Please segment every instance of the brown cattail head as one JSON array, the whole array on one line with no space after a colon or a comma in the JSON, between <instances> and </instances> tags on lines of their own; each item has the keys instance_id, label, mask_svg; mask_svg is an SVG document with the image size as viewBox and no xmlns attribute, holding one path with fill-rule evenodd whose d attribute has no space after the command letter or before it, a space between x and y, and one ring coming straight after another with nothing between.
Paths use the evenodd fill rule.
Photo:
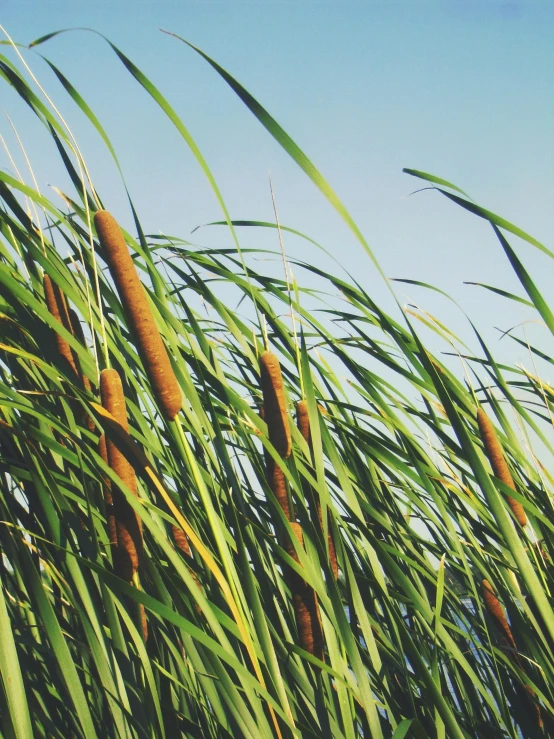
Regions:
<instances>
[{"instance_id":1,"label":"brown cattail head","mask_svg":"<svg viewBox=\"0 0 554 739\"><path fill-rule=\"evenodd\" d=\"M172 536L176 548L178 548L188 559L192 559L192 551L187 537L184 532L179 526L171 525ZM188 569L197 586L202 590L202 586L196 573L189 564ZM196 612L201 614L202 610L201 607L197 604L194 605Z\"/></svg>"},{"instance_id":2,"label":"brown cattail head","mask_svg":"<svg viewBox=\"0 0 554 739\"><path fill-rule=\"evenodd\" d=\"M495 621L505 640L513 650L511 657L523 671L524 668L517 649L516 643L506 618L503 608L495 594L491 585L485 578L482 582L482 589L483 597L487 611ZM524 691L523 696L530 703L531 710L539 730L543 729L543 721L540 707L537 702L535 692L529 684L523 686Z\"/></svg>"},{"instance_id":3,"label":"brown cattail head","mask_svg":"<svg viewBox=\"0 0 554 739\"><path fill-rule=\"evenodd\" d=\"M71 327L67 311L67 306L62 292L52 281L48 274L44 274L43 280L43 284L46 302L50 314L71 333ZM78 373L75 358L70 346L65 339L56 333L56 343L58 351L60 355L70 368L77 377ZM67 325L63 322L67 319Z\"/></svg>"},{"instance_id":4,"label":"brown cattail head","mask_svg":"<svg viewBox=\"0 0 554 739\"><path fill-rule=\"evenodd\" d=\"M499 629L502 633L505 639L515 652L513 657L517 656L516 648L516 644L505 615L504 610L491 585L485 578L482 582L482 593L487 612L495 621Z\"/></svg>"},{"instance_id":5,"label":"brown cattail head","mask_svg":"<svg viewBox=\"0 0 554 739\"><path fill-rule=\"evenodd\" d=\"M134 573L138 570L143 547L141 522L122 492L114 485L111 490L117 538L117 547L115 559L115 569L117 574L128 582L132 580ZM111 414L124 430L128 432L128 422L124 395L121 380L118 373L115 369L106 369L101 372L100 379L100 388L102 404ZM114 438L108 435L106 443L109 466L133 493L137 495L136 475L133 467L116 443Z\"/></svg>"},{"instance_id":6,"label":"brown cattail head","mask_svg":"<svg viewBox=\"0 0 554 739\"><path fill-rule=\"evenodd\" d=\"M312 445L310 425L308 411L308 404L306 400L301 400L296 404L297 417L297 426L301 434L307 443L312 453ZM331 567L335 580L338 579L338 565L334 540L331 528L330 515L328 510L328 515L327 519L328 525L328 543L329 559ZM317 514L320 525L323 531L323 522L321 505L318 497L316 504L317 508Z\"/></svg>"},{"instance_id":7,"label":"brown cattail head","mask_svg":"<svg viewBox=\"0 0 554 739\"><path fill-rule=\"evenodd\" d=\"M324 659L323 647L324 643L320 612L316 593L295 570L288 568L286 578L291 591L300 644L301 648L321 660ZM303 545L303 532L300 524L292 521L291 526L298 541ZM288 543L287 552L298 564L299 560L292 542Z\"/></svg>"},{"instance_id":8,"label":"brown cattail head","mask_svg":"<svg viewBox=\"0 0 554 739\"><path fill-rule=\"evenodd\" d=\"M268 429L269 440L281 456L287 459L290 455L292 446L284 386L278 358L272 352L266 351L260 357L261 386L263 396L264 416Z\"/></svg>"},{"instance_id":9,"label":"brown cattail head","mask_svg":"<svg viewBox=\"0 0 554 739\"><path fill-rule=\"evenodd\" d=\"M502 448L493 425L491 421L483 409L479 407L477 413L477 420L485 452L493 470L493 474L514 491L517 490L505 459ZM523 506L511 496L507 496L508 503L521 526L525 527L528 519Z\"/></svg>"},{"instance_id":10,"label":"brown cattail head","mask_svg":"<svg viewBox=\"0 0 554 739\"><path fill-rule=\"evenodd\" d=\"M300 400L296 405L296 413L297 427L306 442L311 449L311 434L308 409L308 404L306 400Z\"/></svg>"},{"instance_id":11,"label":"brown cattail head","mask_svg":"<svg viewBox=\"0 0 554 739\"><path fill-rule=\"evenodd\" d=\"M184 554L188 557L192 557L191 549L190 545L186 536L183 530L179 526L173 525L171 527L173 539L176 547Z\"/></svg>"},{"instance_id":12,"label":"brown cattail head","mask_svg":"<svg viewBox=\"0 0 554 739\"><path fill-rule=\"evenodd\" d=\"M292 516L290 504L287 489L285 475L280 466L271 458L267 454L267 472L266 472L268 483L287 519L290 521Z\"/></svg>"},{"instance_id":13,"label":"brown cattail head","mask_svg":"<svg viewBox=\"0 0 554 739\"><path fill-rule=\"evenodd\" d=\"M139 604L139 611L141 626L142 633L145 644L148 639L148 622L145 608L143 604Z\"/></svg>"},{"instance_id":14,"label":"brown cattail head","mask_svg":"<svg viewBox=\"0 0 554 739\"><path fill-rule=\"evenodd\" d=\"M287 489L285 476L281 468L276 463L264 446L264 455L266 470L266 478L270 488L275 496L287 519L290 521L292 517L291 509ZM265 421L265 411L263 405L259 412L260 417Z\"/></svg>"},{"instance_id":15,"label":"brown cattail head","mask_svg":"<svg viewBox=\"0 0 554 739\"><path fill-rule=\"evenodd\" d=\"M116 285L129 324L137 342L137 347L161 411L166 419L173 420L181 408L182 402L181 390L173 370L165 347L156 324L143 287L121 230L112 215L106 211L100 210L94 216L96 229L113 279Z\"/></svg>"}]
</instances>

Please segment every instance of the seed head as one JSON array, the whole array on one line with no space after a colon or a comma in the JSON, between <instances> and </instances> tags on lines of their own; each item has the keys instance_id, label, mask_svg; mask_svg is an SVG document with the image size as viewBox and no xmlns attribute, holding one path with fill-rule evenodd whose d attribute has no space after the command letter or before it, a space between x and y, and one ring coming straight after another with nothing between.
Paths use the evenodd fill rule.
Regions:
<instances>
[{"instance_id":1,"label":"seed head","mask_svg":"<svg viewBox=\"0 0 554 739\"><path fill-rule=\"evenodd\" d=\"M272 352L266 351L260 356L260 369L264 411L264 419L267 423L269 439L276 450L283 457L287 459L290 455L292 447L286 400L282 376L278 358Z\"/></svg>"},{"instance_id":2,"label":"seed head","mask_svg":"<svg viewBox=\"0 0 554 739\"><path fill-rule=\"evenodd\" d=\"M121 230L112 215L106 211L98 211L94 217L96 229L113 279L115 283L130 327L136 340L138 351L146 371L159 406L165 418L173 420L181 408L182 402L181 390L173 370L165 347L156 324L142 284Z\"/></svg>"},{"instance_id":3,"label":"seed head","mask_svg":"<svg viewBox=\"0 0 554 739\"><path fill-rule=\"evenodd\" d=\"M503 450L493 425L489 418L483 409L479 408L477 412L477 420L485 452L493 470L493 474L514 491L516 488L504 456ZM507 496L507 500L516 518L521 526L525 527L528 519L523 506L511 496Z\"/></svg>"},{"instance_id":4,"label":"seed head","mask_svg":"<svg viewBox=\"0 0 554 739\"><path fill-rule=\"evenodd\" d=\"M114 565L116 573L130 583L139 566L143 548L142 525L140 520L124 495L115 485L111 489L117 539L117 547ZM100 376L100 389L103 408L107 409L125 431L128 431L128 424L124 393L120 377L116 369L104 369ZM109 465L127 487L137 496L136 474L133 467L112 436L108 434L106 443Z\"/></svg>"},{"instance_id":5,"label":"seed head","mask_svg":"<svg viewBox=\"0 0 554 739\"><path fill-rule=\"evenodd\" d=\"M291 592L300 645L304 650L321 660L325 657L323 651L324 643L320 612L317 597L315 592L295 570L288 569L286 577ZM291 526L298 541L303 545L303 532L300 523L292 522ZM292 542L288 543L287 552L298 564L299 560Z\"/></svg>"}]
</instances>

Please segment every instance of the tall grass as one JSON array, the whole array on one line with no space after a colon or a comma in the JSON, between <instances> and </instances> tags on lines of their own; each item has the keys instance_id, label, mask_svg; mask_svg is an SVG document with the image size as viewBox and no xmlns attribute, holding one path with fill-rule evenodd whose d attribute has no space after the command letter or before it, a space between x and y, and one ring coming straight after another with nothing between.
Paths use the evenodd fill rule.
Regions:
<instances>
[{"instance_id":1,"label":"tall grass","mask_svg":"<svg viewBox=\"0 0 554 739\"><path fill-rule=\"evenodd\" d=\"M339 737L529 737L554 735L553 531L551 415L554 390L537 375L498 362L475 328L478 349L464 360L471 370L457 374L427 348L427 337L407 310L387 315L355 279L325 273L319 266L289 260L311 286L290 291L279 273L265 273L239 243L241 223L233 221L208 166L184 124L156 86L114 45L106 47L156 102L189 147L212 188L232 245L209 249L143 232L140 215L129 201L135 230L121 235L143 284L145 305L177 385L179 404L167 410L116 275L107 276L107 241L96 231L93 213L111 207L93 185L76 139L29 73L26 53L7 46L0 58L1 82L20 95L48 132L74 187L51 200L7 171L0 171L1 416L0 421L0 583L0 714L2 736L11 737ZM553 255L533 237L469 200L453 184L411 169L451 201L491 225L531 304L552 333L554 318L522 260L529 245ZM218 64L197 49L328 199L372 258L367 242L327 181L271 115ZM99 121L66 76L51 63L61 88L95 127L110 153L116 155ZM478 407L486 410L512 484L495 468L477 419ZM61 296L85 328L83 338L55 313L42 284ZM280 368L282 385L268 418L267 344ZM118 564L118 550L128 542L116 526L121 511L137 535L127 569ZM300 402L309 435L290 422L277 433L270 414L288 418ZM123 393L113 405L105 378L118 376ZM242 297L236 310L222 302L222 285ZM313 643L303 635L299 607L309 612ZM289 508L276 494L269 470L277 471ZM450 352L452 337L437 320L432 326ZM293 310L300 330L296 338L281 315ZM530 354L552 363L546 349L529 345ZM524 513L527 526L520 525L514 502ZM519 238L521 258L508 241Z\"/></svg>"}]
</instances>

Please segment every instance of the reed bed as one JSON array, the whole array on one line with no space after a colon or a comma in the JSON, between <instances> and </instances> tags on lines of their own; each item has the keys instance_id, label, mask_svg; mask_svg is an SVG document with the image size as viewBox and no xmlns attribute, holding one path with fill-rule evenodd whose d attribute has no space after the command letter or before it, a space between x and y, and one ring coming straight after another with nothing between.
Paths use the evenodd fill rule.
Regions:
<instances>
[{"instance_id":1,"label":"reed bed","mask_svg":"<svg viewBox=\"0 0 554 739\"><path fill-rule=\"evenodd\" d=\"M429 316L394 303L388 312L358 282L319 263L319 255L301 262L286 256L297 277L292 290L274 274L276 262L266 259L277 235L272 223L230 220L223 196L187 129L157 87L115 46L105 46L110 60L128 72L159 110L191 150L214 192L214 229L219 229L221 247L190 246L187 233L198 223L185 223L183 238L144 231L151 215L133 204L117 218L129 218L154 288L155 313L116 218L98 207L104 199L76 142L48 101L40 102L22 58L40 66L42 58L4 44L0 61L0 82L35 112L68 174L63 200L71 212L61 211L58 187L52 200L0 169L0 286L2 339L0 343L0 583L0 716L3 734L18 739L71 737L213 739L319 736L338 738L525 739L554 736L554 530L551 425L554 391L549 385L553 310L523 263L528 249L541 247L543 259L554 258L548 247L439 178L411 169L407 173L433 186L417 197L445 197L482 224L483 249L501 247L520 282L544 344L512 327L503 340L532 354L532 363L499 361L483 337L462 345L438 318L429 332ZM366 240L328 183L275 120L225 70L203 56L339 213L362 248L373 257ZM293 443L287 398L308 398L329 411L318 428L308 429L305 402L298 404L296 423L309 448ZM107 145L107 133L62 70L51 64L64 101L77 106ZM318 531L324 528L316 500L333 501L327 545L333 578L321 567ZM508 460L491 423L475 404L493 406L509 441ZM51 331L52 316L81 343L77 358L63 339ZM243 226L259 229L260 251L239 249ZM521 296L487 285L504 305L521 307ZM502 602L480 573L502 573ZM526 503L514 505L493 482L482 449L494 476ZM136 495L140 475L140 519L119 486ZM281 225L293 255L301 231ZM70 410L87 404L94 430ZM97 353L102 369L99 405L94 398ZM264 427L279 462L261 446L260 429ZM262 389L265 425L255 417ZM283 512L296 539L284 538ZM37 41L36 46L56 43L54 34ZM281 510L267 503L269 487ZM286 392L281 367L299 368L286 374ZM86 322L88 345L78 330ZM509 242L518 234L518 256ZM291 333L289 314L299 317ZM107 412L120 424L117 434Z\"/></svg>"}]
</instances>

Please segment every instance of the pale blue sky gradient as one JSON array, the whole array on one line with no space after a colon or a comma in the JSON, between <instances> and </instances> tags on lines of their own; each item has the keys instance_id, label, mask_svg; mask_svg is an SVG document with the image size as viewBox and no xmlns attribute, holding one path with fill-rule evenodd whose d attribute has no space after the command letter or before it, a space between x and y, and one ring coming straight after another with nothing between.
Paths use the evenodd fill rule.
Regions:
<instances>
[{"instance_id":1,"label":"pale blue sky gradient","mask_svg":"<svg viewBox=\"0 0 554 739\"><path fill-rule=\"evenodd\" d=\"M104 33L141 68L173 105L210 163L233 218L273 220L267 173L271 170L281 222L307 233L335 254L379 300L389 300L377 274L340 218L207 63L183 44L158 32L161 27L182 35L217 60L260 101L310 157L346 204L388 275L423 280L439 286L454 297L493 341L495 325L504 329L531 315L462 281L480 281L523 294L488 226L430 191L406 197L423 184L401 173L404 166L422 169L457 183L482 205L506 217L554 249L554 3L529 0L457 0L388 2L202 2L28 2L0 0L0 21L15 40L25 43L56 29L85 25ZM194 226L222 218L217 203L185 143L100 38L77 31L57 38L37 49L62 69L102 121L117 151L145 229L188 237ZM40 58L30 51L24 56L63 110L77 136L105 204L128 226L132 222L117 172L88 122L70 103ZM67 182L46 139L13 94L1 102L13 119L35 165L41 188ZM413 288L399 288L400 299L414 299L468 337L465 321L439 297ZM550 298L554 263L513 239L514 245ZM289 255L319 260L315 250L288 236L284 242ZM228 243L223 230L199 231L192 238L201 243ZM241 233L244 245L278 246L275 239ZM0 130L16 153L8 122L1 122ZM0 166L10 168L1 152ZM549 341L542 331L543 349Z\"/></svg>"}]
</instances>

